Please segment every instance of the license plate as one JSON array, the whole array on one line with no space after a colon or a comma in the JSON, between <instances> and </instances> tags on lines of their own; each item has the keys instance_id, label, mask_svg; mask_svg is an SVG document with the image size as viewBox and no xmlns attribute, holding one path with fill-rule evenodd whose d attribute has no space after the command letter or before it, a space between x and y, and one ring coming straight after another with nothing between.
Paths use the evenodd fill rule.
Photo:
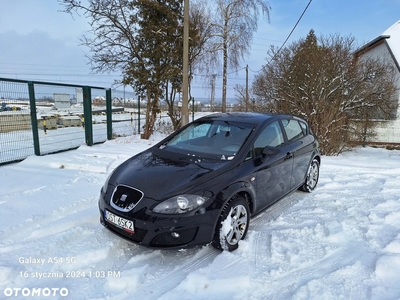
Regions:
<instances>
[{"instance_id":1,"label":"license plate","mask_svg":"<svg viewBox=\"0 0 400 300\"><path fill-rule=\"evenodd\" d=\"M133 234L134 232L134 225L133 221L128 220L124 218L118 216L106 210L105 211L104 216L105 214L105 219L109 222L126 231Z\"/></svg>"}]
</instances>

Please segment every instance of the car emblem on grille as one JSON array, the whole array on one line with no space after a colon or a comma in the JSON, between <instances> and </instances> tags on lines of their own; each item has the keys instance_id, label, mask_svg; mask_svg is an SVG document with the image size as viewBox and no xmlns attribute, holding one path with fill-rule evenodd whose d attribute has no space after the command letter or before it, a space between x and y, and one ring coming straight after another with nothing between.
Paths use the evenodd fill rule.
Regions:
<instances>
[{"instance_id":1,"label":"car emblem on grille","mask_svg":"<svg viewBox=\"0 0 400 300\"><path fill-rule=\"evenodd\" d=\"M132 187L124 185L118 185L115 189L111 197L110 205L117 210L124 212L128 212L132 210L144 196L144 193L141 191Z\"/></svg>"}]
</instances>

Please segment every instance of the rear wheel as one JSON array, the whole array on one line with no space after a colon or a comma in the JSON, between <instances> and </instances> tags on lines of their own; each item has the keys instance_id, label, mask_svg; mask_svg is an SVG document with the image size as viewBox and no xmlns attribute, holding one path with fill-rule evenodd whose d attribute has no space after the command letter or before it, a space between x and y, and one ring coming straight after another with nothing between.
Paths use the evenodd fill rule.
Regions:
<instances>
[{"instance_id":1,"label":"rear wheel","mask_svg":"<svg viewBox=\"0 0 400 300\"><path fill-rule=\"evenodd\" d=\"M248 230L250 219L250 211L248 203L246 199L240 196L236 196L238 197L233 198L226 204L221 216L220 216L212 244L215 248L227 251L233 251L237 249L239 241L245 238Z\"/></svg>"},{"instance_id":2,"label":"rear wheel","mask_svg":"<svg viewBox=\"0 0 400 300\"><path fill-rule=\"evenodd\" d=\"M311 163L307 172L306 179L305 183L300 187L301 190L306 192L310 192L314 190L316 187L318 182L319 176L319 163L317 159L313 159Z\"/></svg>"}]
</instances>

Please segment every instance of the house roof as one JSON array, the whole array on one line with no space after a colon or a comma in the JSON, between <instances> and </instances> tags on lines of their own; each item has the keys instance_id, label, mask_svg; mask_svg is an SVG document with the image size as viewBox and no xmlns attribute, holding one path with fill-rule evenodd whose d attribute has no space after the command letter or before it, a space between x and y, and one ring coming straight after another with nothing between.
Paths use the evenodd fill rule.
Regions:
<instances>
[{"instance_id":1,"label":"house roof","mask_svg":"<svg viewBox=\"0 0 400 300\"><path fill-rule=\"evenodd\" d=\"M398 66L400 62L400 20L399 20L384 32L383 35L389 35L390 37L387 41L391 51L396 59Z\"/></svg>"},{"instance_id":2,"label":"house roof","mask_svg":"<svg viewBox=\"0 0 400 300\"><path fill-rule=\"evenodd\" d=\"M391 54L398 69L400 72L400 20L384 31L381 35L371 41L360 48L354 54L359 55L378 45L382 43L387 43L388 49Z\"/></svg>"},{"instance_id":3,"label":"house roof","mask_svg":"<svg viewBox=\"0 0 400 300\"><path fill-rule=\"evenodd\" d=\"M366 44L360 48L356 50L355 54L361 54L368 51L370 49L382 43L387 39L391 37L388 35L381 35Z\"/></svg>"}]
</instances>

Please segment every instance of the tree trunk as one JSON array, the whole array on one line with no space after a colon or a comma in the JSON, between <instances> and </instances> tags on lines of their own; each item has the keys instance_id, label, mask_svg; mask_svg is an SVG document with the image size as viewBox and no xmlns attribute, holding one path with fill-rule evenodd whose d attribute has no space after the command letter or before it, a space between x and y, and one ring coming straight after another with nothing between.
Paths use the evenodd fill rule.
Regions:
<instances>
[{"instance_id":1,"label":"tree trunk","mask_svg":"<svg viewBox=\"0 0 400 300\"><path fill-rule=\"evenodd\" d=\"M158 99L156 96L155 99L151 99L151 93L148 88L147 97L148 101L147 103L146 118L146 122L144 130L144 132L141 136L141 138L145 139L149 139L152 134L154 131L154 125L156 120L156 116L158 109Z\"/></svg>"}]
</instances>

